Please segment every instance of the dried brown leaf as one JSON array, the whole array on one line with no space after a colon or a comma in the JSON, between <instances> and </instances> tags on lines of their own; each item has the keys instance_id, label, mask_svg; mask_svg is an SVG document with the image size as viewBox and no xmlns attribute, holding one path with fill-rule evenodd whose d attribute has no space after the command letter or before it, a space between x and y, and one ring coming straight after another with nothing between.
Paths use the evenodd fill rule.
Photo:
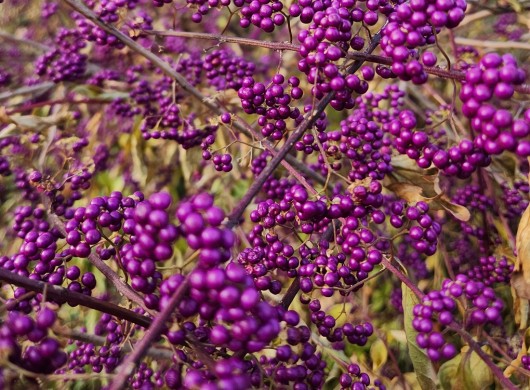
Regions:
<instances>
[{"instance_id":1,"label":"dried brown leaf","mask_svg":"<svg viewBox=\"0 0 530 390\"><path fill-rule=\"evenodd\" d=\"M429 202L431 200L423 196L423 191L422 187L410 184L404 183L393 183L387 187L392 191L399 197L403 199L409 203L416 203L421 201L425 201Z\"/></svg>"},{"instance_id":2,"label":"dried brown leaf","mask_svg":"<svg viewBox=\"0 0 530 390\"><path fill-rule=\"evenodd\" d=\"M437 210L443 209L449 212L456 218L462 221L468 221L472 215L466 207L451 202L449 198L442 193L437 182L437 176L423 176L429 178L431 187L428 192L433 196L426 196L425 185L421 187L416 185L405 183L394 183L386 186L399 197L410 203L416 203L420 201L423 201L430 204L432 209Z\"/></svg>"}]
</instances>

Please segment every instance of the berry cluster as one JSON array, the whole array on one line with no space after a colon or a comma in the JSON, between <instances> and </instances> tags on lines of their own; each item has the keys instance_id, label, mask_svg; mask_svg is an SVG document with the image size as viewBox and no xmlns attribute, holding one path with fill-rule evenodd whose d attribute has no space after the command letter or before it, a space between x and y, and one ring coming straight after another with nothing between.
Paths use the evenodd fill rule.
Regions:
<instances>
[{"instance_id":1,"label":"berry cluster","mask_svg":"<svg viewBox=\"0 0 530 390\"><path fill-rule=\"evenodd\" d=\"M85 41L81 38L79 31L75 30L60 29L55 38L55 43L58 47L38 58L35 64L35 73L40 76L45 76L57 83L63 81L74 81L84 76L87 63L87 57L80 52L86 45Z\"/></svg>"},{"instance_id":2,"label":"berry cluster","mask_svg":"<svg viewBox=\"0 0 530 390\"><path fill-rule=\"evenodd\" d=\"M348 176L351 181L360 180L369 177L375 180L379 180L383 179L385 175L391 171L390 160L392 156L388 153L384 153L385 149L388 150L389 143L383 139L384 133L376 122L366 119L364 110L359 109L354 111L346 120L341 122L341 127L339 131L335 132L328 132L328 139L339 142L338 150L351 161L352 168Z\"/></svg>"},{"instance_id":3,"label":"berry cluster","mask_svg":"<svg viewBox=\"0 0 530 390\"><path fill-rule=\"evenodd\" d=\"M382 31L381 46L386 55L392 58L392 72L402 80L411 81L416 84L424 84L427 80L427 74L424 69L424 65L431 67L437 63L437 56L432 51L424 51L420 57L419 48L436 42L436 36L443 27L456 28L464 18L467 5L466 0L412 0L396 6L395 11L388 17L389 21Z\"/></svg>"},{"instance_id":4,"label":"berry cluster","mask_svg":"<svg viewBox=\"0 0 530 390\"><path fill-rule=\"evenodd\" d=\"M200 250L199 258L199 266L203 268L209 268L214 267L229 260L231 255L230 251L235 242L235 236L232 231L220 226L225 217L223 210L214 205L214 199L210 194L204 193L200 193L191 198L190 200L180 203L176 212L176 216L181 224L179 229L186 240L190 248L194 250Z\"/></svg>"},{"instance_id":5,"label":"berry cluster","mask_svg":"<svg viewBox=\"0 0 530 390\"><path fill-rule=\"evenodd\" d=\"M285 17L282 11L284 6L282 2L277 0L257 1L259 0L245 0L245 4L241 9L240 26L244 28L249 27L251 24L266 32L272 32L278 26L282 26L285 22Z\"/></svg>"},{"instance_id":6,"label":"berry cluster","mask_svg":"<svg viewBox=\"0 0 530 390\"><path fill-rule=\"evenodd\" d=\"M417 162L418 166L425 169L433 165L447 176L456 176L462 179L467 178L480 167L488 166L491 162L491 157L481 148L468 139L462 139L459 144L451 147L447 150L445 150L434 143L430 142L427 132L418 130L414 131L417 124L417 120L415 115L412 111L404 110L399 113L399 118L394 120L389 123L388 128L389 132L395 137L395 147L398 152L406 155Z\"/></svg>"},{"instance_id":7,"label":"berry cluster","mask_svg":"<svg viewBox=\"0 0 530 390\"><path fill-rule=\"evenodd\" d=\"M507 284L510 282L510 278L514 268L514 265L507 260L506 257L497 258L493 255L488 257L481 257L479 260L479 264L469 269L466 274L469 279L482 282L487 286L494 286L498 284Z\"/></svg>"},{"instance_id":8,"label":"berry cluster","mask_svg":"<svg viewBox=\"0 0 530 390\"><path fill-rule=\"evenodd\" d=\"M70 246L69 250L72 256L83 258L87 258L91 252L91 248L99 244L106 232L112 233L120 231L124 220L133 210L136 205L137 201L131 197L123 197L122 192L114 192L108 197L99 197L92 199L87 207L80 207L74 210L70 220L65 224L66 234L66 241ZM108 253L103 257L107 259L115 253L114 248L109 248ZM142 197L142 194L136 194Z\"/></svg>"},{"instance_id":9,"label":"berry cluster","mask_svg":"<svg viewBox=\"0 0 530 390\"><path fill-rule=\"evenodd\" d=\"M391 214L389 222L394 228L399 229L407 224L408 228L408 238L413 248L419 253L430 255L434 254L437 249L437 245L438 237L442 230L441 224L428 215L429 205L424 202L418 202L414 205L407 205L402 201L398 201L391 204L390 209Z\"/></svg>"},{"instance_id":10,"label":"berry cluster","mask_svg":"<svg viewBox=\"0 0 530 390\"><path fill-rule=\"evenodd\" d=\"M107 334L106 339L108 344L97 348L93 343L78 341L70 341L76 348L68 354L67 368L75 373L84 373L88 367L95 373L104 372L109 373L113 372L122 360L122 354L120 344L124 338L122 325L120 325L107 314L103 314L96 325L95 334L100 335Z\"/></svg>"},{"instance_id":11,"label":"berry cluster","mask_svg":"<svg viewBox=\"0 0 530 390\"><path fill-rule=\"evenodd\" d=\"M190 299L181 305L187 311L180 313L185 316L190 316L191 302L194 302L201 318L207 321L214 321L215 325L211 329L209 336L210 342L219 347L226 347L233 351L243 351L256 352L262 349L277 336L280 330L278 319L274 309L268 303L261 301L261 297L252 280L241 266L236 263L229 263L225 269L215 267L208 270L198 269L192 272L189 277L190 283ZM161 306L163 307L165 298L161 298ZM163 283L160 291L165 292Z\"/></svg>"},{"instance_id":12,"label":"berry cluster","mask_svg":"<svg viewBox=\"0 0 530 390\"><path fill-rule=\"evenodd\" d=\"M274 140L281 140L287 130L287 119L297 119L301 116L300 109L290 107L291 102L301 99L303 95L303 91L299 86L300 80L293 76L287 80L290 87L290 93L286 93L285 78L282 74L276 74L272 79L272 83L267 86L263 83L257 82L251 77L246 77L243 79L242 88L238 90L238 95L241 100L242 107L247 114L259 114L258 123L261 128L261 132L264 137L270 137Z\"/></svg>"},{"instance_id":13,"label":"berry cluster","mask_svg":"<svg viewBox=\"0 0 530 390\"><path fill-rule=\"evenodd\" d=\"M0 343L3 356L7 358L10 362L18 365L24 369L33 372L43 374L50 374L65 364L67 360L67 356L65 352L61 350L60 345L58 340L52 337L47 336L48 331L55 322L57 317L56 312L48 308L43 306L37 314L35 319L29 316L16 312L11 312L4 318L4 322L0 328ZM24 348L20 347L24 344Z\"/></svg>"},{"instance_id":14,"label":"berry cluster","mask_svg":"<svg viewBox=\"0 0 530 390\"><path fill-rule=\"evenodd\" d=\"M130 243L124 244L120 252L122 264L127 273L132 276L131 287L138 291L148 294L153 293L161 278L160 274L156 272L156 263L169 260L173 254L173 244L179 236L178 228L171 223L167 210L171 203L171 197L167 192L153 193L149 198L138 202L123 222L123 231L130 235ZM144 299L149 305L149 296Z\"/></svg>"},{"instance_id":15,"label":"berry cluster","mask_svg":"<svg viewBox=\"0 0 530 390\"><path fill-rule=\"evenodd\" d=\"M462 113L470 119L471 127L477 134L475 144L484 149L489 155L497 155L506 150L514 151L518 156L525 157L530 156L530 141L525 140L530 133L530 110L527 109L521 118L516 119L508 109L504 108L502 103L512 98L514 94L514 87L523 83L526 78L524 71L518 67L517 62L514 57L509 54L501 56L496 53L488 53L480 59L480 63L466 70L466 78L459 95L463 103Z\"/></svg>"},{"instance_id":16,"label":"berry cluster","mask_svg":"<svg viewBox=\"0 0 530 390\"><path fill-rule=\"evenodd\" d=\"M510 219L514 219L519 217L529 205L529 198L530 186L526 182L518 180L513 183L513 187L510 187L508 183L501 183L502 197L503 202L505 207L505 216Z\"/></svg>"},{"instance_id":17,"label":"berry cluster","mask_svg":"<svg viewBox=\"0 0 530 390\"><path fill-rule=\"evenodd\" d=\"M211 85L220 90L227 90L232 89L238 91L242 86L243 80L254 75L256 66L253 62L247 61L231 52L227 50L218 49L213 51L204 57L201 65L206 73L206 77Z\"/></svg>"},{"instance_id":18,"label":"berry cluster","mask_svg":"<svg viewBox=\"0 0 530 390\"><path fill-rule=\"evenodd\" d=\"M456 355L456 349L452 344L446 343L442 334L434 329L434 320L437 315L437 322L444 327L453 322L456 305L456 300L460 299L468 308L464 322L467 327L483 326L487 324L498 325L502 323L501 311L504 303L498 298L491 287L486 287L483 282L470 279L465 275L459 273L454 280L444 279L441 291L431 291L422 299L422 303L414 307L413 311L414 317L412 325L418 331L417 342L420 347L426 349L429 356L432 360L449 359Z\"/></svg>"}]
</instances>

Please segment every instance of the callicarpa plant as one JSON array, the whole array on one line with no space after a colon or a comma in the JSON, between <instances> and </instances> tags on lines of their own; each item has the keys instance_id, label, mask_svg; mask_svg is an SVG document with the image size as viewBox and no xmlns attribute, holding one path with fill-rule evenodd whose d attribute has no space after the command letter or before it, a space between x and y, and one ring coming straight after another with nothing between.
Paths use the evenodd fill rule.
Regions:
<instances>
[{"instance_id":1,"label":"callicarpa plant","mask_svg":"<svg viewBox=\"0 0 530 390\"><path fill-rule=\"evenodd\" d=\"M530 167L530 2L523 0L6 0L0 3L0 389L143 389L238 390L251 389L423 389L528 389L530 385Z\"/></svg>"}]
</instances>

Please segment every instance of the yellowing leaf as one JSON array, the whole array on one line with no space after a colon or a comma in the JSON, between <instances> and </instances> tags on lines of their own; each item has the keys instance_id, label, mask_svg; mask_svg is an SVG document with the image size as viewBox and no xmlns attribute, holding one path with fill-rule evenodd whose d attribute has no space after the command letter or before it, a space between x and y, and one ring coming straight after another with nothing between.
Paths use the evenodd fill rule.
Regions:
<instances>
[{"instance_id":1,"label":"yellowing leaf","mask_svg":"<svg viewBox=\"0 0 530 390\"><path fill-rule=\"evenodd\" d=\"M470 219L471 215L469 211L466 207L448 201L446 197L442 196L439 200L440 205L449 212L456 218L461 221L467 221Z\"/></svg>"},{"instance_id":2,"label":"yellowing leaf","mask_svg":"<svg viewBox=\"0 0 530 390\"><path fill-rule=\"evenodd\" d=\"M416 342L416 338L418 333L412 326L413 314L413 307L420 302L419 300L413 292L404 284L402 284L402 298L404 314L404 327L407 338L409 356L412 362L417 379L421 389L426 390L436 389L436 383L438 379L431 361L424 350L419 347Z\"/></svg>"},{"instance_id":3,"label":"yellowing leaf","mask_svg":"<svg viewBox=\"0 0 530 390\"><path fill-rule=\"evenodd\" d=\"M377 339L370 347L370 356L373 365L372 370L375 371L381 368L386 362L388 358L388 351L386 346L381 339Z\"/></svg>"},{"instance_id":4,"label":"yellowing leaf","mask_svg":"<svg viewBox=\"0 0 530 390\"><path fill-rule=\"evenodd\" d=\"M336 303L338 304L334 304L331 308L327 310L327 314L328 314L335 318L337 327L338 326L342 326L346 323L348 319L348 315L351 311L353 306L351 303Z\"/></svg>"},{"instance_id":5,"label":"yellowing leaf","mask_svg":"<svg viewBox=\"0 0 530 390\"><path fill-rule=\"evenodd\" d=\"M403 199L409 203L416 203L422 201L427 201L427 198L422 195L423 191L422 187L410 184L404 183L393 183L387 187L392 191L399 197Z\"/></svg>"},{"instance_id":6,"label":"yellowing leaf","mask_svg":"<svg viewBox=\"0 0 530 390\"><path fill-rule=\"evenodd\" d=\"M438 374L439 381L441 386L443 390L453 390L456 384L457 376L459 367L463 356L459 354L452 359L442 364L439 369Z\"/></svg>"},{"instance_id":7,"label":"yellowing leaf","mask_svg":"<svg viewBox=\"0 0 530 390\"><path fill-rule=\"evenodd\" d=\"M470 389L477 390L484 390L494 383L494 376L487 364L473 351L468 350L468 346L462 349L462 358L459 369L459 374L460 386L455 386L455 388L461 388L464 390ZM485 346L481 348L488 353L489 351L489 347Z\"/></svg>"},{"instance_id":8,"label":"yellowing leaf","mask_svg":"<svg viewBox=\"0 0 530 390\"><path fill-rule=\"evenodd\" d=\"M529 303L530 285L530 206L528 206L520 220L516 237L516 244L517 256L514 267L514 271L511 282L512 286L512 294L514 297L515 321L520 324L520 329L525 329L527 325L529 311L530 307Z\"/></svg>"},{"instance_id":9,"label":"yellowing leaf","mask_svg":"<svg viewBox=\"0 0 530 390\"><path fill-rule=\"evenodd\" d=\"M528 354L528 347L530 344L530 328L526 330L524 336L522 340L522 345L518 355L504 371L504 376L508 378L515 372L517 367L520 367L521 363L522 357Z\"/></svg>"},{"instance_id":10,"label":"yellowing leaf","mask_svg":"<svg viewBox=\"0 0 530 390\"><path fill-rule=\"evenodd\" d=\"M432 176L423 176L421 180L429 178L421 187L413 184L403 183L393 183L387 186L392 191L399 197L410 203L416 203L422 201L430 204L431 208L435 210L444 209L450 213L459 220L464 221L468 221L472 215L466 207L451 202L448 197L441 193L436 179L432 179ZM426 191L427 185L432 187Z\"/></svg>"},{"instance_id":11,"label":"yellowing leaf","mask_svg":"<svg viewBox=\"0 0 530 390\"><path fill-rule=\"evenodd\" d=\"M530 282L530 204L523 214L519 223L518 229L516 237L516 241L517 259L515 265L515 270L522 271L526 280Z\"/></svg>"},{"instance_id":12,"label":"yellowing leaf","mask_svg":"<svg viewBox=\"0 0 530 390\"><path fill-rule=\"evenodd\" d=\"M72 118L71 114L68 112L58 112L48 116L26 115L17 114L11 115L6 114L5 108L0 109L0 123L5 124L13 124L22 129L30 129L36 131L41 131L51 126L63 123Z\"/></svg>"}]
</instances>

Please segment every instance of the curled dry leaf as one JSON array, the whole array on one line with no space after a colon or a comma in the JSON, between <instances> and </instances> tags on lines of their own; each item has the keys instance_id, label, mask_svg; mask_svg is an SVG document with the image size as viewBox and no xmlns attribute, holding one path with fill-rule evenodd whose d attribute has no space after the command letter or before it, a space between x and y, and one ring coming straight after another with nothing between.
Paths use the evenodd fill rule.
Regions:
<instances>
[{"instance_id":1,"label":"curled dry leaf","mask_svg":"<svg viewBox=\"0 0 530 390\"><path fill-rule=\"evenodd\" d=\"M425 190L425 186L421 187L416 185L405 183L393 183L388 186L389 189L395 193L399 197L410 203L415 203L422 201L429 203L434 210L444 209L450 213L456 218L462 221L467 221L470 219L471 215L469 211L466 207L451 202L447 196L440 192L441 191L436 180L431 182L432 187L430 193L431 197L426 196Z\"/></svg>"},{"instance_id":2,"label":"curled dry leaf","mask_svg":"<svg viewBox=\"0 0 530 390\"><path fill-rule=\"evenodd\" d=\"M422 201L428 202L429 203L432 199L427 198L423 196L423 191L422 187L410 184L404 183L393 183L387 187L392 191L399 197L403 199L409 203L416 203Z\"/></svg>"},{"instance_id":3,"label":"curled dry leaf","mask_svg":"<svg viewBox=\"0 0 530 390\"><path fill-rule=\"evenodd\" d=\"M23 130L29 129L36 131L41 131L52 126L61 124L71 119L72 117L71 113L67 112L59 112L45 117L33 115L22 115L18 114L12 115L7 114L3 106L0 110L0 123L5 124L13 124Z\"/></svg>"},{"instance_id":4,"label":"curled dry leaf","mask_svg":"<svg viewBox=\"0 0 530 390\"><path fill-rule=\"evenodd\" d=\"M526 329L524 336L522 339L522 345L517 357L508 365L504 371L504 376L509 377L515 372L517 368L521 366L522 357L528 354L528 348L530 345L530 329Z\"/></svg>"}]
</instances>

